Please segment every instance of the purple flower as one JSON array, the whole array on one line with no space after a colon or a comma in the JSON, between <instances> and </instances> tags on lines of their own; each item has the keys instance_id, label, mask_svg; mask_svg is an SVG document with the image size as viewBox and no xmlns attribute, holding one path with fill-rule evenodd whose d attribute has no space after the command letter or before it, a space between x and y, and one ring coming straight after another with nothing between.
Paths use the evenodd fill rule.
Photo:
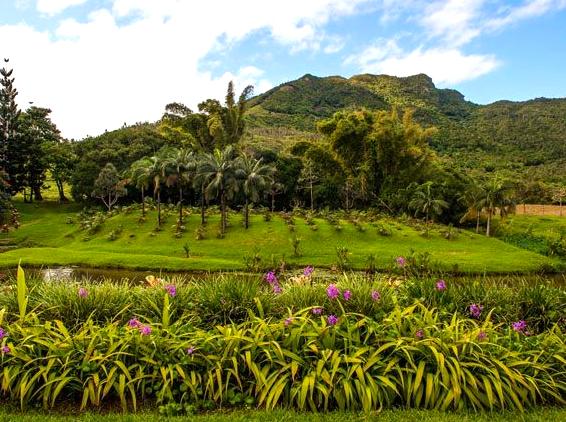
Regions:
<instances>
[{"instance_id":1,"label":"purple flower","mask_svg":"<svg viewBox=\"0 0 566 422\"><path fill-rule=\"evenodd\" d=\"M314 269L312 266L307 266L303 271L303 275L309 277L313 273Z\"/></svg>"},{"instance_id":2,"label":"purple flower","mask_svg":"<svg viewBox=\"0 0 566 422\"><path fill-rule=\"evenodd\" d=\"M292 325L293 319L294 318L290 317L286 319L285 318L284 324L285 326L289 326L291 323Z\"/></svg>"},{"instance_id":3,"label":"purple flower","mask_svg":"<svg viewBox=\"0 0 566 422\"><path fill-rule=\"evenodd\" d=\"M128 325L131 328L139 328L141 325L140 321L136 318L133 318L129 320Z\"/></svg>"},{"instance_id":4,"label":"purple flower","mask_svg":"<svg viewBox=\"0 0 566 422\"><path fill-rule=\"evenodd\" d=\"M273 287L273 293L277 294L281 294L282 293L282 289L279 284L274 284Z\"/></svg>"},{"instance_id":5,"label":"purple flower","mask_svg":"<svg viewBox=\"0 0 566 422\"><path fill-rule=\"evenodd\" d=\"M82 298L86 298L88 296L88 292L85 288L81 287L78 291L78 296Z\"/></svg>"},{"instance_id":6,"label":"purple flower","mask_svg":"<svg viewBox=\"0 0 566 422\"><path fill-rule=\"evenodd\" d=\"M484 306L477 304L474 303L469 306L469 310L470 314L473 318L479 318L482 312Z\"/></svg>"},{"instance_id":7,"label":"purple flower","mask_svg":"<svg viewBox=\"0 0 566 422\"><path fill-rule=\"evenodd\" d=\"M327 289L327 296L331 299L336 299L340 295L340 291L339 290L335 284L330 284Z\"/></svg>"},{"instance_id":8,"label":"purple flower","mask_svg":"<svg viewBox=\"0 0 566 422\"><path fill-rule=\"evenodd\" d=\"M11 352L11 349L8 347L10 346L4 345L0 350L2 353L3 354L7 354Z\"/></svg>"},{"instance_id":9,"label":"purple flower","mask_svg":"<svg viewBox=\"0 0 566 422\"><path fill-rule=\"evenodd\" d=\"M278 283L278 280L274 272L272 270L265 275L265 280L270 284L274 284Z\"/></svg>"},{"instance_id":10,"label":"purple flower","mask_svg":"<svg viewBox=\"0 0 566 422\"><path fill-rule=\"evenodd\" d=\"M415 336L419 339L425 338L424 337L424 331L421 329L420 329L415 332Z\"/></svg>"},{"instance_id":11,"label":"purple flower","mask_svg":"<svg viewBox=\"0 0 566 422\"><path fill-rule=\"evenodd\" d=\"M381 297L380 293L378 291L374 290L371 292L371 296L372 300L377 301L379 301Z\"/></svg>"},{"instance_id":12,"label":"purple flower","mask_svg":"<svg viewBox=\"0 0 566 422\"><path fill-rule=\"evenodd\" d=\"M445 281L441 279L436 282L436 290L438 291L442 291L446 290L447 287Z\"/></svg>"},{"instance_id":13,"label":"purple flower","mask_svg":"<svg viewBox=\"0 0 566 422\"><path fill-rule=\"evenodd\" d=\"M164 286L164 287L167 292L171 297L175 297L177 293L176 286L173 284L168 284Z\"/></svg>"},{"instance_id":14,"label":"purple flower","mask_svg":"<svg viewBox=\"0 0 566 422\"><path fill-rule=\"evenodd\" d=\"M146 336L151 334L152 330L150 326L148 325L141 325L139 328L141 335Z\"/></svg>"},{"instance_id":15,"label":"purple flower","mask_svg":"<svg viewBox=\"0 0 566 422\"><path fill-rule=\"evenodd\" d=\"M400 256L396 258L396 262L398 266L398 267L402 268L405 267L406 263L406 258Z\"/></svg>"},{"instance_id":16,"label":"purple flower","mask_svg":"<svg viewBox=\"0 0 566 422\"><path fill-rule=\"evenodd\" d=\"M312 314L317 315L321 315L323 311L323 308L321 307L316 307L312 309Z\"/></svg>"},{"instance_id":17,"label":"purple flower","mask_svg":"<svg viewBox=\"0 0 566 422\"><path fill-rule=\"evenodd\" d=\"M0 329L0 340L4 338L5 337L7 337L7 334L5 330L1 328Z\"/></svg>"},{"instance_id":18,"label":"purple flower","mask_svg":"<svg viewBox=\"0 0 566 422\"><path fill-rule=\"evenodd\" d=\"M338 322L338 317L335 315L330 315L327 317L327 321L328 325L333 326L337 324Z\"/></svg>"},{"instance_id":19,"label":"purple flower","mask_svg":"<svg viewBox=\"0 0 566 422\"><path fill-rule=\"evenodd\" d=\"M522 320L512 323L512 329L516 332L525 334L527 326L526 321Z\"/></svg>"},{"instance_id":20,"label":"purple flower","mask_svg":"<svg viewBox=\"0 0 566 422\"><path fill-rule=\"evenodd\" d=\"M191 346L192 347L187 348L187 351L186 351L188 355L192 355L194 353L195 349L195 348Z\"/></svg>"},{"instance_id":21,"label":"purple flower","mask_svg":"<svg viewBox=\"0 0 566 422\"><path fill-rule=\"evenodd\" d=\"M483 331L480 331L478 334L478 340L481 341L485 340L487 338L487 334Z\"/></svg>"},{"instance_id":22,"label":"purple flower","mask_svg":"<svg viewBox=\"0 0 566 422\"><path fill-rule=\"evenodd\" d=\"M343 299L347 301L351 299L352 294L350 290L345 290L343 293Z\"/></svg>"}]
</instances>

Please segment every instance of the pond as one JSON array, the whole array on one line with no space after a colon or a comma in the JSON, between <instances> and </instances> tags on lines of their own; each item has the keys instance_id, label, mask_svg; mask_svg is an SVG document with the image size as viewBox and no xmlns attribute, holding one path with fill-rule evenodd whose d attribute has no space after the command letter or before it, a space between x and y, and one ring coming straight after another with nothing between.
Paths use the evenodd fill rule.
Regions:
<instances>
[{"instance_id":1,"label":"pond","mask_svg":"<svg viewBox=\"0 0 566 422\"><path fill-rule=\"evenodd\" d=\"M87 280L94 282L112 281L120 283L137 284L143 282L150 275L170 279L174 278L189 281L209 280L222 274L235 276L243 280L256 280L263 275L253 273L237 272L212 273L208 272L165 272L146 270L114 269L102 268L73 267L56 267L52 268L36 268L26 269L27 278L40 279L48 282L55 281L62 281ZM504 285L512 285L518 282L535 285L543 282L549 285L566 287L566 274L530 275L514 275L487 274L483 275L462 275L458 276L444 275L447 279L464 281L469 280L480 280L487 279L492 283ZM330 279L336 277L337 273L324 269L317 269L315 274L317 279ZM7 270L0 271L0 280L7 280L16 276L16 269ZM300 274L300 270L289 271L289 275Z\"/></svg>"}]
</instances>

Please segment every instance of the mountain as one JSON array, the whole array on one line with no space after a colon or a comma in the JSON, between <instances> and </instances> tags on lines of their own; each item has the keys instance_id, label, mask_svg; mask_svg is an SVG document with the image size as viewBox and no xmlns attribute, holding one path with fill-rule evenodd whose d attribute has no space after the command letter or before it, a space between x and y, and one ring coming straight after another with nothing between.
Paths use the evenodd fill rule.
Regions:
<instances>
[{"instance_id":1,"label":"mountain","mask_svg":"<svg viewBox=\"0 0 566 422\"><path fill-rule=\"evenodd\" d=\"M375 110L388 109L395 106L401 109L410 108L414 110L415 118L425 126L435 126L440 130L432 142L432 146L442 155L451 157L459 166L470 171L485 172L500 170L515 174L527 174L540 179L557 180L566 178L566 98L558 99L539 98L522 102L500 101L486 105L480 105L467 101L463 94L455 90L437 88L429 76L422 74L406 77L366 74L345 78L339 76L319 77L308 74L296 80L284 83L252 99L247 117L249 130L248 141L254 144L266 144L271 147L285 148L288 144L301 139L318 139L316 132L316 121L330 116L337 110L363 108Z\"/></svg>"}]
</instances>

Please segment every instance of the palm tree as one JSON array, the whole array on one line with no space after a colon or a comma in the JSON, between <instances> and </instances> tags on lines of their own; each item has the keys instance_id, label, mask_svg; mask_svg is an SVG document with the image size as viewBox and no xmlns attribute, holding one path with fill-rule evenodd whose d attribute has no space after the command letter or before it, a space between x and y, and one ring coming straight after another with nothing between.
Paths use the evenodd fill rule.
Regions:
<instances>
[{"instance_id":1,"label":"palm tree","mask_svg":"<svg viewBox=\"0 0 566 422\"><path fill-rule=\"evenodd\" d=\"M479 233L481 213L482 211L482 201L485 196L485 193L482 187L478 185L473 185L463 193L459 199L460 202L464 204L467 208L467 210L460 220L460 224L467 220L474 218L476 219L476 233Z\"/></svg>"},{"instance_id":2,"label":"palm tree","mask_svg":"<svg viewBox=\"0 0 566 422\"><path fill-rule=\"evenodd\" d=\"M157 199L158 211L158 227L161 226L161 185L166 182L167 176L166 172L167 168L166 163L169 162L170 158L174 153L175 149L164 147L156 155L149 158L150 165L149 168L149 172L153 181L154 189L154 195Z\"/></svg>"},{"instance_id":3,"label":"palm tree","mask_svg":"<svg viewBox=\"0 0 566 422\"><path fill-rule=\"evenodd\" d=\"M499 209L502 218L509 213L514 207L514 202L512 198L512 190L510 185L505 181L499 177L495 177L484 184L483 188L484 194L479 204L487 213L486 237L491 235L491 224L492 218Z\"/></svg>"},{"instance_id":4,"label":"palm tree","mask_svg":"<svg viewBox=\"0 0 566 422\"><path fill-rule=\"evenodd\" d=\"M440 215L444 209L448 208L448 203L442 199L438 198L435 198L432 190L433 182L426 182L418 187L413 194L413 197L408 204L409 208L415 210L415 215L422 212L425 216L425 222L428 227L429 218Z\"/></svg>"},{"instance_id":5,"label":"palm tree","mask_svg":"<svg viewBox=\"0 0 566 422\"><path fill-rule=\"evenodd\" d=\"M166 185L171 186L176 185L179 192L179 225L183 225L183 193L184 187L190 184L194 178L196 167L196 160L193 152L188 149L172 149L167 156L165 156L162 164L165 176L166 176Z\"/></svg>"},{"instance_id":6,"label":"palm tree","mask_svg":"<svg viewBox=\"0 0 566 422\"><path fill-rule=\"evenodd\" d=\"M238 185L236 175L236 164L234 158L234 149L230 145L222 150L215 149L213 153L204 154L197 170L199 176L199 180L202 181L206 198L208 200L212 197L219 198L221 210L221 233L225 234L227 222L226 213L226 201L231 198L238 189Z\"/></svg>"},{"instance_id":7,"label":"palm tree","mask_svg":"<svg viewBox=\"0 0 566 422\"><path fill-rule=\"evenodd\" d=\"M275 171L274 167L262 163L262 159L256 159L252 156L243 153L237 160L237 177L243 181L242 185L245 198L244 216L245 226L246 230L249 226L249 202L255 203L259 201L261 194L266 190L269 183L273 181L273 175Z\"/></svg>"},{"instance_id":8,"label":"palm tree","mask_svg":"<svg viewBox=\"0 0 566 422\"><path fill-rule=\"evenodd\" d=\"M151 160L147 156L134 162L126 172L126 178L137 188L141 190L142 217L145 217L145 192L149 187L152 180L151 167Z\"/></svg>"},{"instance_id":9,"label":"palm tree","mask_svg":"<svg viewBox=\"0 0 566 422\"><path fill-rule=\"evenodd\" d=\"M269 189L269 194L271 198L271 212L274 212L275 206L275 197L276 195L281 193L284 191L285 187L282 183L274 181L276 180L272 178Z\"/></svg>"}]
</instances>

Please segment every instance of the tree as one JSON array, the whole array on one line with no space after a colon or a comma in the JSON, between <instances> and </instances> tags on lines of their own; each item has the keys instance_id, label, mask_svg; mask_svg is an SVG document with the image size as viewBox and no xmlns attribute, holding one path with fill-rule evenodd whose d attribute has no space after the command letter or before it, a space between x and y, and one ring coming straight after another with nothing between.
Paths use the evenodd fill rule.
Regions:
<instances>
[{"instance_id":1,"label":"tree","mask_svg":"<svg viewBox=\"0 0 566 422\"><path fill-rule=\"evenodd\" d=\"M4 170L7 174L9 180L11 173L10 155L12 147L16 142L18 131L18 123L20 112L15 101L18 93L14 86L15 78L12 77L13 69L8 69L4 66L0 71L0 83L1 87L0 92L0 170ZM5 64L9 62L9 59L4 59Z\"/></svg>"},{"instance_id":2,"label":"tree","mask_svg":"<svg viewBox=\"0 0 566 422\"><path fill-rule=\"evenodd\" d=\"M141 191L142 214L142 218L144 218L146 213L145 210L145 192L148 190L153 179L152 170L152 162L149 158L145 157L134 162L130 167L126 173L126 176L129 182Z\"/></svg>"},{"instance_id":3,"label":"tree","mask_svg":"<svg viewBox=\"0 0 566 422\"><path fill-rule=\"evenodd\" d=\"M19 123L18 152L17 158L13 153L12 163L22 163L23 174L16 173L13 175L14 181L14 185L25 189L26 185L30 188L29 200L43 200L41 190L44 186L47 171L50 166L49 151L51 145L59 143L61 140L59 131L49 117L51 110L49 109L32 106L20 115ZM19 179L23 177L24 183Z\"/></svg>"},{"instance_id":4,"label":"tree","mask_svg":"<svg viewBox=\"0 0 566 422\"><path fill-rule=\"evenodd\" d=\"M425 214L425 223L428 227L429 218L433 220L435 216L440 216L444 209L448 208L448 204L444 199L435 197L435 195L432 188L434 184L433 182L426 182L416 188L408 205L410 209L415 210L415 215L420 214Z\"/></svg>"},{"instance_id":5,"label":"tree","mask_svg":"<svg viewBox=\"0 0 566 422\"><path fill-rule=\"evenodd\" d=\"M558 186L554 188L553 189L553 193L552 200L556 202L559 202L559 213L562 218L563 213L562 212L562 205L565 198L566 200L566 186Z\"/></svg>"},{"instance_id":6,"label":"tree","mask_svg":"<svg viewBox=\"0 0 566 422\"><path fill-rule=\"evenodd\" d=\"M235 153L233 147L229 145L222 150L217 149L211 154L204 154L197 170L201 180L204 186L204 190L207 200L211 198L219 198L221 211L221 233L224 234L226 230L227 224L226 201L231 198L238 189L238 182L236 176L236 164L234 158Z\"/></svg>"},{"instance_id":7,"label":"tree","mask_svg":"<svg viewBox=\"0 0 566 422\"><path fill-rule=\"evenodd\" d=\"M476 184L472 184L460 197L459 200L466 206L466 210L465 214L461 217L460 222L462 223L472 218L476 220L476 233L479 233L481 213L483 204L483 200L486 195L482 187Z\"/></svg>"},{"instance_id":8,"label":"tree","mask_svg":"<svg viewBox=\"0 0 566 422\"><path fill-rule=\"evenodd\" d=\"M174 153L175 149L164 147L155 155L150 158L149 173L153 181L154 191L154 196L156 196L158 209L158 227L160 227L162 222L161 215L161 189L162 185L166 180L166 166L164 165Z\"/></svg>"},{"instance_id":9,"label":"tree","mask_svg":"<svg viewBox=\"0 0 566 422\"><path fill-rule=\"evenodd\" d=\"M109 212L120 197L125 196L127 192L124 186L124 181L122 181L116 168L112 163L108 163L101 171L94 184L95 188L93 192L93 196L102 200Z\"/></svg>"},{"instance_id":10,"label":"tree","mask_svg":"<svg viewBox=\"0 0 566 422\"><path fill-rule=\"evenodd\" d=\"M483 186L483 191L484 195L478 205L487 212L486 236L490 237L492 219L498 209L502 217L508 214L511 209L514 208L514 202L512 196L512 189L509 183L497 176L486 182Z\"/></svg>"},{"instance_id":11,"label":"tree","mask_svg":"<svg viewBox=\"0 0 566 422\"><path fill-rule=\"evenodd\" d=\"M279 182L274 179L272 179L269 186L269 193L271 206L270 207L271 212L274 212L275 208L275 198L276 196L284 191L285 187L282 183Z\"/></svg>"},{"instance_id":12,"label":"tree","mask_svg":"<svg viewBox=\"0 0 566 422\"><path fill-rule=\"evenodd\" d=\"M225 106L222 106L219 101L211 99L205 101L199 104L199 111L207 116L207 124L208 132L214 141L215 147L220 149L230 145L234 145L238 143L244 134L245 126L244 116L246 111L248 101L253 92L253 86L246 86L240 95L237 102L232 81L228 83L227 93L225 99Z\"/></svg>"},{"instance_id":13,"label":"tree","mask_svg":"<svg viewBox=\"0 0 566 422\"><path fill-rule=\"evenodd\" d=\"M61 142L50 144L47 148L47 154L49 162L49 169L54 180L58 190L59 200L60 203L68 202L68 199L65 194L64 185L70 181L74 170L77 157L73 150L73 145L67 141L61 141Z\"/></svg>"},{"instance_id":14,"label":"tree","mask_svg":"<svg viewBox=\"0 0 566 422\"><path fill-rule=\"evenodd\" d=\"M262 159L257 159L247 154L242 154L238 159L236 164L237 168L237 176L241 179L243 191L245 199L244 216L245 228L249 228L249 206L250 200L253 204L258 202L264 191L266 191L270 183L273 182L273 175L275 171L274 167L262 163Z\"/></svg>"},{"instance_id":15,"label":"tree","mask_svg":"<svg viewBox=\"0 0 566 422\"><path fill-rule=\"evenodd\" d=\"M306 190L308 190L310 199L310 208L312 212L314 209L314 186L318 180L318 177L315 171L313 160L307 159L304 163L299 181L303 183Z\"/></svg>"},{"instance_id":16,"label":"tree","mask_svg":"<svg viewBox=\"0 0 566 422\"><path fill-rule=\"evenodd\" d=\"M167 186L171 186L176 185L179 193L179 224L183 225L183 192L185 187L190 186L194 178L196 170L196 160L193 152L187 148L183 148L178 150L172 150L170 155L164 157L163 166Z\"/></svg>"}]
</instances>

